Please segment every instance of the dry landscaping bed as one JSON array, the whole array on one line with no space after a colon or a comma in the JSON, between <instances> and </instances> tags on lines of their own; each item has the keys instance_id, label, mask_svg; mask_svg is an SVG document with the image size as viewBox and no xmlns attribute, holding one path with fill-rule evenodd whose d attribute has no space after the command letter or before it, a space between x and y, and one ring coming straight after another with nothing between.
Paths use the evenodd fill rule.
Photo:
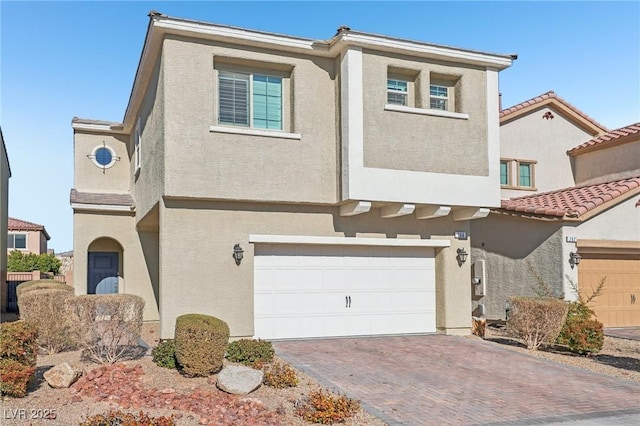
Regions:
<instances>
[{"instance_id":1,"label":"dry landscaping bed","mask_svg":"<svg viewBox=\"0 0 640 426\"><path fill-rule=\"evenodd\" d=\"M153 417L174 415L176 424L181 426L202 425L310 425L295 413L296 404L313 391L323 389L315 380L301 372L296 372L300 383L295 388L275 389L264 385L247 396L230 395L215 388L216 375L205 378L189 378L182 375L176 370L162 368L153 363L151 356L112 365L100 365L81 361L81 351L38 356L35 378L25 398L2 398L0 424L4 425L77 425L88 417L97 414L105 414L113 409L120 409L125 412L136 413L143 411ZM70 389L52 389L42 376L50 368L64 362L84 370L84 374ZM381 426L386 424L361 409L343 424L350 426L367 425ZM142 338L153 346L157 344L153 328L146 327Z\"/></svg>"}]
</instances>

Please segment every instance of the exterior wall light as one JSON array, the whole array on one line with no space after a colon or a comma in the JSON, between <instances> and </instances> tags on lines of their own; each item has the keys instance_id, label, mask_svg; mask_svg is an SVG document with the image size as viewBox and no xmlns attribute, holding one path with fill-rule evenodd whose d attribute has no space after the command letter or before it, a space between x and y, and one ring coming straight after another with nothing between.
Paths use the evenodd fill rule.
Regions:
<instances>
[{"instance_id":1,"label":"exterior wall light","mask_svg":"<svg viewBox=\"0 0 640 426\"><path fill-rule=\"evenodd\" d=\"M243 258L243 255L244 251L239 244L235 244L233 248L233 257L237 265L239 266Z\"/></svg>"},{"instance_id":2,"label":"exterior wall light","mask_svg":"<svg viewBox=\"0 0 640 426\"><path fill-rule=\"evenodd\" d=\"M570 252L570 255L569 262L572 268L580 263L581 259L581 255L576 252Z\"/></svg>"},{"instance_id":3,"label":"exterior wall light","mask_svg":"<svg viewBox=\"0 0 640 426\"><path fill-rule=\"evenodd\" d=\"M462 264L466 262L468 255L464 248L458 248L457 251L457 259L459 260L460 264Z\"/></svg>"}]
</instances>

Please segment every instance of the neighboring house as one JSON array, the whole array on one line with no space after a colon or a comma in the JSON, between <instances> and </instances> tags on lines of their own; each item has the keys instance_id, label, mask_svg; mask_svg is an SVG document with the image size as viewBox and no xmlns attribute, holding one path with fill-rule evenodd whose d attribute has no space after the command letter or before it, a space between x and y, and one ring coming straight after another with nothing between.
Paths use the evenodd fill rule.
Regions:
<instances>
[{"instance_id":1,"label":"neighboring house","mask_svg":"<svg viewBox=\"0 0 640 426\"><path fill-rule=\"evenodd\" d=\"M596 313L605 326L640 326L640 285L640 211L637 200L640 189L640 123L610 131L551 92L540 96L501 112L501 145L503 198L500 209L493 209L487 218L472 224L472 261L485 280L474 292L474 306L483 305L486 317L492 319L506 318L505 303L510 296L534 294L542 281L558 296L571 300L576 297L572 284L577 283L584 294L588 295L605 276L604 294L593 301ZM518 175L521 162L533 166L530 170ZM514 161L509 167L506 179L504 161Z\"/></svg>"},{"instance_id":2,"label":"neighboring house","mask_svg":"<svg viewBox=\"0 0 640 426\"><path fill-rule=\"evenodd\" d=\"M228 322L233 337L284 338L434 332L468 335L471 326L470 263L461 261L470 249L468 235L471 219L485 217L491 207L499 207L499 129L498 72L510 66L514 57L453 48L353 31L343 26L330 40L314 40L174 18L152 12L142 54L123 122L119 123L73 118L75 178L70 200L74 213L74 264L76 293L134 293L146 298L145 320L160 320L161 338L173 337L176 316L192 312L213 315Z\"/></svg>"},{"instance_id":3,"label":"neighboring house","mask_svg":"<svg viewBox=\"0 0 640 426\"><path fill-rule=\"evenodd\" d=\"M19 219L8 217L7 251L10 252L16 250L23 252L23 254L33 253L38 254L48 253L47 244L50 237L43 225L38 224Z\"/></svg>"},{"instance_id":4,"label":"neighboring house","mask_svg":"<svg viewBox=\"0 0 640 426\"><path fill-rule=\"evenodd\" d=\"M9 179L11 175L10 165L1 128L0 129L0 217L0 247L6 247L7 241L8 205ZM3 248L0 252L0 311L5 313L7 300L7 285L6 281L7 275L7 253Z\"/></svg>"}]
</instances>

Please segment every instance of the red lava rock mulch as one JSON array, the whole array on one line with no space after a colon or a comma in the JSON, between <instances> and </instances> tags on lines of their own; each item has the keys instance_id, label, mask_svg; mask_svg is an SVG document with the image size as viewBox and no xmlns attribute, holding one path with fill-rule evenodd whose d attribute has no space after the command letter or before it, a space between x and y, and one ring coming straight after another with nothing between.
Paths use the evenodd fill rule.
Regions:
<instances>
[{"instance_id":1,"label":"red lava rock mulch","mask_svg":"<svg viewBox=\"0 0 640 426\"><path fill-rule=\"evenodd\" d=\"M187 394L177 394L173 388L167 388L160 390L156 388L145 389L141 381L144 372L141 365L127 367L124 363L109 365L103 365L90 371L71 386L69 390L72 395L71 402L81 402L83 397L90 398L97 402L114 403L124 409L147 409L158 408L192 412L200 417L200 424L207 425L262 425L267 426L281 424L278 414L265 408L261 401L250 398L242 398L219 391L208 391L196 389ZM183 414L178 412L174 417L181 418Z\"/></svg>"}]
</instances>

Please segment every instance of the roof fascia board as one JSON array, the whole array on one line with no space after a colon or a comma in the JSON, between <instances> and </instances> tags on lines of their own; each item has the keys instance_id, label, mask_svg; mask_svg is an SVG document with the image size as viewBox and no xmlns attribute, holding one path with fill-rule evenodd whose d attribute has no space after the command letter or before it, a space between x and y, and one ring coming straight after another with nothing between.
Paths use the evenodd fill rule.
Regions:
<instances>
[{"instance_id":1,"label":"roof fascia board","mask_svg":"<svg viewBox=\"0 0 640 426\"><path fill-rule=\"evenodd\" d=\"M554 107L576 125L594 136L596 136L607 132L608 130L600 127L576 113L575 111L567 106L556 98L549 98L542 101L538 102L506 115L500 117L500 125L506 124L532 112L540 109L546 106L552 106Z\"/></svg>"},{"instance_id":2,"label":"roof fascia board","mask_svg":"<svg viewBox=\"0 0 640 426\"><path fill-rule=\"evenodd\" d=\"M138 110L144 92L149 82L149 77L161 48L163 38L167 34L180 35L212 40L219 40L243 45L258 46L285 51L324 57L336 57L349 46L354 45L391 53L403 53L418 57L443 60L471 65L487 67L496 70L502 70L512 65L513 59L511 55L491 54L398 39L349 31L342 32L329 41L314 40L205 23L184 20L158 15L151 18L138 68L135 75L133 87L123 121L125 133L129 133L135 122L134 112Z\"/></svg>"},{"instance_id":3,"label":"roof fascia board","mask_svg":"<svg viewBox=\"0 0 640 426\"><path fill-rule=\"evenodd\" d=\"M71 208L75 211L99 211L120 212L135 213L135 207L131 206L117 205L110 205L77 203L73 202L75 203L71 203Z\"/></svg>"},{"instance_id":4,"label":"roof fascia board","mask_svg":"<svg viewBox=\"0 0 640 426\"><path fill-rule=\"evenodd\" d=\"M4 140L4 138L2 133L2 129L0 126L0 141L2 144L2 150L4 154L8 169L8 176L10 179L11 175L11 170L10 163Z\"/></svg>"},{"instance_id":5,"label":"roof fascia board","mask_svg":"<svg viewBox=\"0 0 640 426\"><path fill-rule=\"evenodd\" d=\"M72 128L76 131L81 131L103 133L128 134L124 128L105 124L96 124L90 123L72 122Z\"/></svg>"}]
</instances>

